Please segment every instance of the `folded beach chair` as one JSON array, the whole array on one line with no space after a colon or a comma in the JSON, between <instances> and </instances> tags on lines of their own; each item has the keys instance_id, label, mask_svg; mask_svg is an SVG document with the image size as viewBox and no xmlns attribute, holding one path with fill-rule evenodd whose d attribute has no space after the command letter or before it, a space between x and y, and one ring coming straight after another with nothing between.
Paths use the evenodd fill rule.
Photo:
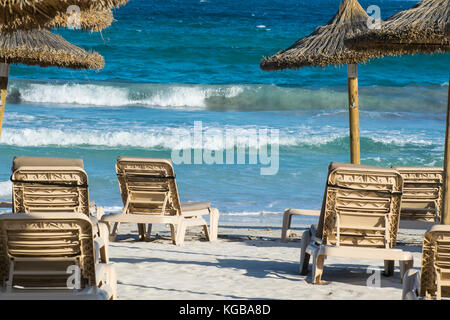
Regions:
<instances>
[{"instance_id":1,"label":"folded beach chair","mask_svg":"<svg viewBox=\"0 0 450 320\"><path fill-rule=\"evenodd\" d=\"M400 261L401 276L414 265L411 253L394 248L397 236L402 188L403 183L401 175L395 170L391 169L341 163L331 163L329 167L326 187L318 225L314 225L303 233L301 241L300 271L302 275L307 275L310 256L313 260L312 279L313 284L321 283L324 261L327 256L351 258L385 260L385 275L392 275L394 271L394 260Z\"/></svg>"},{"instance_id":2,"label":"folded beach chair","mask_svg":"<svg viewBox=\"0 0 450 320\"><path fill-rule=\"evenodd\" d=\"M81 213L90 218L94 228L95 234L101 237L106 245L101 249L103 262L108 262L108 252L109 232L107 224L98 221L103 214L103 208L95 206L95 204L89 202L88 179L86 172L84 170L83 159L77 159L35 157L14 157L13 161L11 181L12 181L12 191L13 213L63 212L72 212ZM96 216L92 216L95 212Z\"/></svg>"},{"instance_id":3,"label":"folded beach chair","mask_svg":"<svg viewBox=\"0 0 450 320\"><path fill-rule=\"evenodd\" d=\"M443 168L439 167L401 167L397 166L392 168L396 170L402 175L404 183L401 208L400 223L400 228L428 229L432 224L440 222L440 217L443 189Z\"/></svg>"},{"instance_id":4,"label":"folded beach chair","mask_svg":"<svg viewBox=\"0 0 450 320\"><path fill-rule=\"evenodd\" d=\"M99 250L101 238L94 237L92 224L86 215L78 213L39 212L31 214L0 214L0 299L44 299L48 300L61 299L114 299L116 295L116 273L113 265L99 262Z\"/></svg>"},{"instance_id":5,"label":"folded beach chair","mask_svg":"<svg viewBox=\"0 0 450 320\"><path fill-rule=\"evenodd\" d=\"M422 255L422 264L420 273L416 270L409 270L405 275L403 281L403 287L402 298L414 300L421 299L450 299L450 225L442 225L436 224L429 229L425 234L423 242Z\"/></svg>"},{"instance_id":6,"label":"folded beach chair","mask_svg":"<svg viewBox=\"0 0 450 320\"><path fill-rule=\"evenodd\" d=\"M163 159L128 157L120 156L117 161L116 168L124 208L122 213L102 216L102 221L115 224L111 234L111 241L115 239L120 223L138 223L140 238L150 238L151 224L170 224L172 240L175 245L183 245L187 226L202 226L208 240L213 241L217 239L219 212L216 208L211 208L210 202L180 202L177 189L174 170L170 159ZM209 215L210 226L208 231L207 223L202 216ZM150 225L145 235L145 224Z\"/></svg>"}]
</instances>

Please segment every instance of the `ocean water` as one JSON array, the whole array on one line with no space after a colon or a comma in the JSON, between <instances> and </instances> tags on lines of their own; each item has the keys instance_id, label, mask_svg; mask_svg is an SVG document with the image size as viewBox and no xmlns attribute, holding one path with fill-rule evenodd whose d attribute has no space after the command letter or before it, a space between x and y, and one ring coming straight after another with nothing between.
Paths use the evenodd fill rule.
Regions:
<instances>
[{"instance_id":1,"label":"ocean water","mask_svg":"<svg viewBox=\"0 0 450 320\"><path fill-rule=\"evenodd\" d=\"M349 162L349 150L346 67L304 68L296 71L266 72L259 69L260 59L286 47L330 20L339 6L339 0L247 0L170 0L164 1L132 0L125 6L115 11L116 22L100 34L67 30L54 30L71 42L104 55L107 66L100 72L31 67L20 65L12 65L3 131L0 143L0 200L11 199L10 169L13 155L72 157L83 158L90 181L90 197L111 212L118 212L122 205L114 169L117 156L171 157L173 148L201 149L218 156L231 150L246 158L246 164L175 164L181 201L210 201L222 212L221 221L281 223L281 212L288 207L319 209L329 161ZM381 166L402 165L442 166L450 55L436 54L377 59L359 67L360 97L361 163ZM278 172L274 175L260 175L264 164L250 164L250 157L265 150L266 144L250 139L251 150L242 149L238 140L225 147L221 133L226 131L262 133L276 128L279 135L279 155ZM382 18L412 6L416 1L390 0L360 1L364 8L374 4L380 6ZM204 137L203 142L192 141L194 124L201 121Z\"/></svg>"}]
</instances>

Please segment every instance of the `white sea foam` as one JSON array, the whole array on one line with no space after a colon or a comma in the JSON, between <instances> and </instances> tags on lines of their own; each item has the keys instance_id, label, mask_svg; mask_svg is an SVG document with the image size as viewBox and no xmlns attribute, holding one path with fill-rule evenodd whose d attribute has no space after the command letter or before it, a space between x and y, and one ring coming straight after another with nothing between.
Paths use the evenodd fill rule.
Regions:
<instances>
[{"instance_id":1,"label":"white sea foam","mask_svg":"<svg viewBox=\"0 0 450 320\"><path fill-rule=\"evenodd\" d=\"M8 197L8 200L11 196L12 192L12 182L8 180L9 181L1 181L0 184L0 198L3 198Z\"/></svg>"},{"instance_id":2,"label":"white sea foam","mask_svg":"<svg viewBox=\"0 0 450 320\"><path fill-rule=\"evenodd\" d=\"M138 106L157 108L170 108L191 110L210 108L222 110L329 110L343 109L347 104L347 94L344 90L324 88L318 89L286 87L258 84L212 85L162 84L138 83L83 83L33 82L25 80L15 80L10 83L8 96L9 102L20 103L32 103L48 105L97 106L115 107ZM442 88L418 87L399 88L395 87L375 87L369 89L361 88L361 100L365 101L364 110L382 110L411 111L411 107L423 112L425 105L427 113L432 110L441 112L446 100L447 93ZM430 92L433 99L429 100Z\"/></svg>"},{"instance_id":3,"label":"white sea foam","mask_svg":"<svg viewBox=\"0 0 450 320\"><path fill-rule=\"evenodd\" d=\"M90 129L71 129L31 128L22 129L12 128L4 128L1 144L19 146L57 146L66 147L87 145L114 148L125 148L130 147L143 148L182 149L201 148L211 150L225 150L225 141L230 142L224 135L227 131L234 140L230 146L237 147L248 147L254 149L258 149L265 146L272 138L271 128L247 127L203 127L203 140L194 139L193 127L179 128L156 127L147 129L116 130ZM324 127L318 130L314 130L308 127L300 127L291 129L284 129L279 131L279 147L318 146L336 142L348 137L347 129L340 129ZM365 132L362 137L368 136L373 141L389 145L398 145L402 146L406 144L423 145L429 146L438 142L419 135L405 134L382 135L371 132ZM258 140L258 134L260 129L269 129L267 133L268 141ZM252 131L255 135L251 135Z\"/></svg>"},{"instance_id":4,"label":"white sea foam","mask_svg":"<svg viewBox=\"0 0 450 320\"><path fill-rule=\"evenodd\" d=\"M106 106L118 106L131 104L128 96L128 92L126 88L88 84L39 84L34 83L20 89L20 97L23 102L43 103L66 104L97 105Z\"/></svg>"},{"instance_id":5,"label":"white sea foam","mask_svg":"<svg viewBox=\"0 0 450 320\"><path fill-rule=\"evenodd\" d=\"M243 211L241 212L221 212L221 214L232 216L251 216L270 215L280 215L283 213L281 212L277 212L259 211Z\"/></svg>"},{"instance_id":6,"label":"white sea foam","mask_svg":"<svg viewBox=\"0 0 450 320\"><path fill-rule=\"evenodd\" d=\"M137 89L131 86L123 86L92 84L72 84L30 83L24 86L12 86L19 94L21 101L31 103L62 104L114 107L136 105L156 107L185 107L202 108L206 106L206 99L216 96L226 98L233 98L242 92L243 88L239 86L226 86L222 87L214 86L176 86L172 85L168 86L149 85Z\"/></svg>"},{"instance_id":7,"label":"white sea foam","mask_svg":"<svg viewBox=\"0 0 450 320\"><path fill-rule=\"evenodd\" d=\"M373 141L388 145L392 145L403 146L408 144L415 145L423 145L430 146L437 142L433 141L423 137L416 135L400 134L395 136L393 135L385 135L383 136L374 134L370 137Z\"/></svg>"}]
</instances>

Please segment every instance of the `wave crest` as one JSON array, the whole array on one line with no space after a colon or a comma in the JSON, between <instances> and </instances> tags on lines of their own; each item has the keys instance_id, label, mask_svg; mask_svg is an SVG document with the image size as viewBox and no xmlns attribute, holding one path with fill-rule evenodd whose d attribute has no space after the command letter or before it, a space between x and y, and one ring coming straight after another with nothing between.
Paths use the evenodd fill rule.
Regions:
<instances>
[{"instance_id":1,"label":"wave crest","mask_svg":"<svg viewBox=\"0 0 450 320\"><path fill-rule=\"evenodd\" d=\"M243 85L193 85L171 84L129 83L84 83L34 82L26 80L11 80L8 97L9 103L32 103L50 105L60 105L118 107L137 106L156 108L168 108L194 110L198 109L223 110L313 110L317 109L332 110L347 108L347 92L345 87L339 88L324 88L320 89L251 84ZM362 110L405 111L415 111L440 112L444 110L447 92L443 86L379 87L360 87L360 102Z\"/></svg>"}]
</instances>

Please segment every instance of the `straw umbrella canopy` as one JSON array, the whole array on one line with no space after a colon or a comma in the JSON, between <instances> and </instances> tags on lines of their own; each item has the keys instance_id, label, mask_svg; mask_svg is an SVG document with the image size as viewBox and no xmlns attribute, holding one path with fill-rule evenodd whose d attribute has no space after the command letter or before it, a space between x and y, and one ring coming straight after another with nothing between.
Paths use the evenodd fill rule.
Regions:
<instances>
[{"instance_id":1,"label":"straw umbrella canopy","mask_svg":"<svg viewBox=\"0 0 450 320\"><path fill-rule=\"evenodd\" d=\"M126 4L130 0L0 0L0 31L8 30L25 29L44 28L60 26L65 26L67 17L75 6L80 11L81 19L85 21L85 25L89 25L88 29L97 29L96 25L102 26L107 14L104 10L110 10Z\"/></svg>"},{"instance_id":2,"label":"straw umbrella canopy","mask_svg":"<svg viewBox=\"0 0 450 320\"><path fill-rule=\"evenodd\" d=\"M362 50L374 57L381 57L385 55L393 56L397 55L421 53L431 54L437 52L450 52L450 0L424 0L419 2L411 8L398 13L387 19L380 30L373 30L366 33L357 33L345 41L348 46L354 50ZM450 225L450 126L450 88L449 86L447 109L444 161L444 189L442 217L442 223Z\"/></svg>"},{"instance_id":3,"label":"straw umbrella canopy","mask_svg":"<svg viewBox=\"0 0 450 320\"><path fill-rule=\"evenodd\" d=\"M97 32L109 27L114 20L114 18L111 10L104 9L106 10L89 10L81 11L79 17L79 28L83 30L88 30ZM61 27L70 27L74 22L70 20L71 18L71 13L63 12L59 12L55 17L42 25L41 27L45 29L49 29ZM9 29L9 27L4 25L0 25L0 31Z\"/></svg>"},{"instance_id":4,"label":"straw umbrella canopy","mask_svg":"<svg viewBox=\"0 0 450 320\"><path fill-rule=\"evenodd\" d=\"M6 97L9 69L10 64L15 64L20 63L28 65L37 65L43 67L54 66L75 69L102 69L104 66L104 58L97 53L88 53L83 49L67 42L63 37L46 30L18 30L13 32L0 32L0 62L0 81L1 96L0 115L0 135L3 121L3 115L6 101Z\"/></svg>"},{"instance_id":5,"label":"straw umbrella canopy","mask_svg":"<svg viewBox=\"0 0 450 320\"><path fill-rule=\"evenodd\" d=\"M346 46L353 50L364 50L371 58L375 58L387 55L392 56L407 54L446 52L450 51L450 41L449 36L450 30L450 0L423 0L414 5L412 8L396 13L383 22L380 29L363 32L357 30L345 40Z\"/></svg>"},{"instance_id":6,"label":"straw umbrella canopy","mask_svg":"<svg viewBox=\"0 0 450 320\"><path fill-rule=\"evenodd\" d=\"M331 19L327 25L317 28L313 33L306 37L300 39L287 49L281 51L270 57L263 59L260 64L261 69L268 71L287 69L297 69L306 66L324 67L330 65L348 65L349 112L350 128L350 139L351 163L360 163L359 125L357 63L364 62L369 58L366 53L351 50L344 46L345 36L351 33L364 31L368 29L367 25L369 18L367 14L357 0L342 0L338 11L335 16Z\"/></svg>"}]
</instances>

